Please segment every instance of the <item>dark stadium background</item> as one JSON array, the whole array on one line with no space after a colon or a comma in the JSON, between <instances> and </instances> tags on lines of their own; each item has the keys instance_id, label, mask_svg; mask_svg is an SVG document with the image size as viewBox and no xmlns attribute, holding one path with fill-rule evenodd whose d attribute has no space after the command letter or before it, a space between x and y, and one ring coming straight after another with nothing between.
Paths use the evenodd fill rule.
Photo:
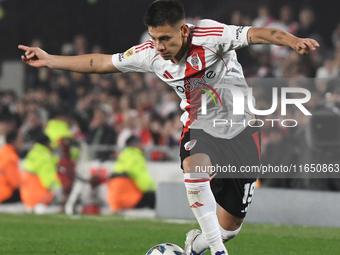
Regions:
<instances>
[{"instance_id":1,"label":"dark stadium background","mask_svg":"<svg viewBox=\"0 0 340 255\"><path fill-rule=\"evenodd\" d=\"M91 45L96 44L102 45L106 53L113 53L122 51L139 42L140 35L145 29L142 21L144 13L151 1L130 0L126 1L107 0L0 0L5 15L0 21L0 59L18 59L21 53L17 48L17 44L29 44L35 38L41 38L44 43L44 49L50 53L59 54L61 45L66 42L71 42L75 34L84 34ZM256 7L264 1L244 0L233 1L227 0L182 0L188 17L199 16L203 18L211 18L228 24L231 12L237 9L253 18L257 15ZM272 11L273 16L277 17L281 6L288 3L294 8L296 21L298 12L303 7L310 6L316 13L320 33L324 37L326 45L330 46L330 35L340 20L339 16L340 0L326 0L322 1L316 0L295 1L291 0L277 1L267 1Z\"/></svg>"}]
</instances>

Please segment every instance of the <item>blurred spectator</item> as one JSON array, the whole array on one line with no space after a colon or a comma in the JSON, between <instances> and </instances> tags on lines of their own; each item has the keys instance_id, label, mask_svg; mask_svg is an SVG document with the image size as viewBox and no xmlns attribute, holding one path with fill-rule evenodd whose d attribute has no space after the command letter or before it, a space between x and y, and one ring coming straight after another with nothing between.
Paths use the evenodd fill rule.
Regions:
<instances>
[{"instance_id":1,"label":"blurred spectator","mask_svg":"<svg viewBox=\"0 0 340 255\"><path fill-rule=\"evenodd\" d=\"M321 46L321 50L324 43L322 37L320 34L319 28L317 27L316 16L315 18L315 13L312 9L307 7L302 9L299 14L299 27L296 33L296 36L303 38L312 38L318 41Z\"/></svg>"},{"instance_id":2,"label":"blurred spectator","mask_svg":"<svg viewBox=\"0 0 340 255\"><path fill-rule=\"evenodd\" d=\"M75 50L74 49L74 45L70 43L66 43L62 45L61 50L61 54L66 56L70 56L74 54Z\"/></svg>"},{"instance_id":3,"label":"blurred spectator","mask_svg":"<svg viewBox=\"0 0 340 255\"><path fill-rule=\"evenodd\" d=\"M266 5L260 5L257 10L257 12L258 16L253 20L251 26L256 27L270 27L271 25L275 20L271 16L269 7ZM251 45L250 48L251 51L256 53L257 54L257 58L262 56L261 55L263 52L264 54L268 52L270 48L270 46L265 44L259 44L257 45ZM244 61L243 62L246 63L248 62L244 59L249 59L249 55L253 55L246 52L240 57L242 57L240 61ZM246 68L249 68L249 64L246 64ZM245 77L249 77L249 73L245 75L247 76ZM243 66L244 64L241 62Z\"/></svg>"},{"instance_id":4,"label":"blurred spectator","mask_svg":"<svg viewBox=\"0 0 340 255\"><path fill-rule=\"evenodd\" d=\"M295 160L296 156L294 153L292 140L286 137L282 130L278 127L273 127L268 130L268 143L266 147L266 151L261 159L261 163L264 165L278 166L282 165L283 166L287 166L291 164L295 165ZM290 180L288 179L279 178L275 179L271 179L261 178L261 183L263 186L287 188L290 187Z\"/></svg>"},{"instance_id":5,"label":"blurred spectator","mask_svg":"<svg viewBox=\"0 0 340 255\"><path fill-rule=\"evenodd\" d=\"M137 126L137 132L138 136L141 140L144 149L145 148L152 146L153 142L152 136L150 131L149 129L149 125L151 116L150 116L149 112L145 111L138 115L136 126Z\"/></svg>"},{"instance_id":6,"label":"blurred spectator","mask_svg":"<svg viewBox=\"0 0 340 255\"><path fill-rule=\"evenodd\" d=\"M21 147L21 139L16 130L11 130L6 136L6 144L1 147L0 152L0 203L5 203L16 202L20 201L19 187L20 183L20 177L19 160L18 153Z\"/></svg>"},{"instance_id":7,"label":"blurred spectator","mask_svg":"<svg viewBox=\"0 0 340 255\"><path fill-rule=\"evenodd\" d=\"M63 193L66 197L68 195L71 189L74 178L75 162L79 154L79 148L72 132L70 126L74 121L72 114L67 108L60 107L58 110L47 123L45 130L45 133L48 137L50 141L50 147L55 150L59 157L57 161L58 167L59 168L58 175L60 179L63 189Z\"/></svg>"},{"instance_id":8,"label":"blurred spectator","mask_svg":"<svg viewBox=\"0 0 340 255\"><path fill-rule=\"evenodd\" d=\"M136 110L131 109L131 110L123 112L122 117L123 125L121 130L117 137L117 148L119 151L121 150L125 147L127 139L131 136L134 135L138 135L138 131L139 131L137 126L138 122L137 123L138 114Z\"/></svg>"},{"instance_id":9,"label":"blurred spectator","mask_svg":"<svg viewBox=\"0 0 340 255\"><path fill-rule=\"evenodd\" d=\"M269 27L273 27L278 28L284 31L286 31L290 33L295 35L299 27L298 23L295 21L294 20L294 15L293 10L290 5L285 5L281 7L279 16L279 20L277 20L270 24Z\"/></svg>"},{"instance_id":10,"label":"blurred spectator","mask_svg":"<svg viewBox=\"0 0 340 255\"><path fill-rule=\"evenodd\" d=\"M75 55L80 55L87 54L88 52L88 45L86 37L83 35L76 35L74 38L73 43L74 45Z\"/></svg>"},{"instance_id":11,"label":"blurred spectator","mask_svg":"<svg viewBox=\"0 0 340 255\"><path fill-rule=\"evenodd\" d=\"M162 145L165 145L171 147L169 148L179 145L178 140L175 140L173 136L174 129L173 114L171 116L170 114L166 120L165 121L162 130L161 134L162 136L162 141L163 139Z\"/></svg>"},{"instance_id":12,"label":"blurred spectator","mask_svg":"<svg viewBox=\"0 0 340 255\"><path fill-rule=\"evenodd\" d=\"M107 124L107 118L108 116L106 111L102 107L98 107L94 110L94 114L90 126L89 130L86 135L86 140L88 144L92 146L95 145L109 145L113 146L116 142L116 134L114 130ZM110 159L112 154L112 150L106 150L104 151L100 151L93 153L93 158L98 159L102 161ZM100 149L100 146L96 148Z\"/></svg>"},{"instance_id":13,"label":"blurred spectator","mask_svg":"<svg viewBox=\"0 0 340 255\"><path fill-rule=\"evenodd\" d=\"M143 79L143 75L140 73L131 73L130 77L130 81L133 86L134 91L139 92L144 91L145 87L144 81Z\"/></svg>"},{"instance_id":14,"label":"blurred spectator","mask_svg":"<svg viewBox=\"0 0 340 255\"><path fill-rule=\"evenodd\" d=\"M339 22L336 27L332 33L332 43L334 48L337 48L339 46L340 42L340 22Z\"/></svg>"},{"instance_id":15,"label":"blurred spectator","mask_svg":"<svg viewBox=\"0 0 340 255\"><path fill-rule=\"evenodd\" d=\"M28 211L35 211L39 213L45 209L47 205L51 203L55 195L55 193L60 194L61 183L57 175L57 159L53 156L50 145L50 140L46 135L42 135L34 145L25 158L23 162L23 171L21 176L22 180L20 187L20 191L21 199Z\"/></svg>"},{"instance_id":16,"label":"blurred spectator","mask_svg":"<svg viewBox=\"0 0 340 255\"><path fill-rule=\"evenodd\" d=\"M90 124L90 116L92 116L93 107L95 98L93 94L89 93L80 98L77 102L76 109L75 107L74 113L78 122L80 130L84 133L86 134L89 128Z\"/></svg>"},{"instance_id":17,"label":"blurred spectator","mask_svg":"<svg viewBox=\"0 0 340 255\"><path fill-rule=\"evenodd\" d=\"M243 15L242 16L242 20L241 22L242 26L251 26L252 24L252 19L250 15L245 14Z\"/></svg>"},{"instance_id":18,"label":"blurred spectator","mask_svg":"<svg viewBox=\"0 0 340 255\"><path fill-rule=\"evenodd\" d=\"M179 109L179 102L178 97L174 91L172 90L167 90L162 93L161 99L156 105L155 109L158 114L163 118L165 118L171 114L171 113L175 114Z\"/></svg>"},{"instance_id":19,"label":"blurred spectator","mask_svg":"<svg viewBox=\"0 0 340 255\"><path fill-rule=\"evenodd\" d=\"M149 112L149 113L154 111L154 106L150 100L149 99L150 95L149 95L148 91L142 91L136 95L135 106L136 109L139 114L141 114L144 112Z\"/></svg>"},{"instance_id":20,"label":"blurred spectator","mask_svg":"<svg viewBox=\"0 0 340 255\"><path fill-rule=\"evenodd\" d=\"M234 10L231 14L230 20L230 24L237 26L241 26L242 24L242 13L238 10Z\"/></svg>"},{"instance_id":21,"label":"blurred spectator","mask_svg":"<svg viewBox=\"0 0 340 255\"><path fill-rule=\"evenodd\" d=\"M26 117L27 111L26 107L26 103L25 103L24 99L17 99L15 103L15 116L16 114L18 129L21 126L24 121Z\"/></svg>"},{"instance_id":22,"label":"blurred spectator","mask_svg":"<svg viewBox=\"0 0 340 255\"><path fill-rule=\"evenodd\" d=\"M78 98L85 95L86 94L90 91L92 90L92 86L90 82L89 78L86 74L74 72L71 72L71 79L72 88L75 88L77 97Z\"/></svg>"},{"instance_id":23,"label":"blurred spectator","mask_svg":"<svg viewBox=\"0 0 340 255\"><path fill-rule=\"evenodd\" d=\"M104 50L103 49L100 45L97 44L95 45L91 48L91 53L96 54L104 54Z\"/></svg>"},{"instance_id":24,"label":"blurred spectator","mask_svg":"<svg viewBox=\"0 0 340 255\"><path fill-rule=\"evenodd\" d=\"M20 156L24 158L28 151L28 147L30 149L40 136L41 137L44 133L44 132L41 119L38 113L39 112L29 112L27 115L25 120L23 124L20 129L20 131L23 137L23 142L25 146L25 148L21 151Z\"/></svg>"},{"instance_id":25,"label":"blurred spectator","mask_svg":"<svg viewBox=\"0 0 340 255\"><path fill-rule=\"evenodd\" d=\"M332 79L327 82L325 94L325 100L326 104L329 103L329 105L333 105L340 109L340 80L339 78L336 78Z\"/></svg>"},{"instance_id":26,"label":"blurred spectator","mask_svg":"<svg viewBox=\"0 0 340 255\"><path fill-rule=\"evenodd\" d=\"M339 96L333 96L333 101L325 102L321 102L314 110L305 128L301 128L298 133L294 136L295 142L295 147L297 151L297 165L303 165L301 166L316 164L323 165L335 165L340 163L339 157L340 151L340 110L336 105L336 100L340 98ZM317 190L325 190L340 191L340 178L328 178L327 174L331 174L328 172L323 172L322 178L316 178L309 172L305 172L303 173L296 173L297 177L292 180L291 187L293 188ZM328 93L340 95L338 87L338 81L336 83L330 86Z\"/></svg>"},{"instance_id":27,"label":"blurred spectator","mask_svg":"<svg viewBox=\"0 0 340 255\"><path fill-rule=\"evenodd\" d=\"M15 91L10 89L5 91L4 92L1 102L8 107L9 110L12 114L15 109L15 102L17 98L16 92Z\"/></svg>"},{"instance_id":28,"label":"blurred spectator","mask_svg":"<svg viewBox=\"0 0 340 255\"><path fill-rule=\"evenodd\" d=\"M48 100L46 108L49 111L47 112L54 114L52 113L57 112L60 107L61 103L61 100L57 92L58 91L53 90L49 92L48 96Z\"/></svg>"},{"instance_id":29,"label":"blurred spectator","mask_svg":"<svg viewBox=\"0 0 340 255\"><path fill-rule=\"evenodd\" d=\"M78 140L73 137L63 137L58 140L58 147L60 156L58 161L58 176L61 182L63 194L66 199L71 191L72 187L75 177L75 173L76 163L81 152L80 147Z\"/></svg>"},{"instance_id":30,"label":"blurred spectator","mask_svg":"<svg viewBox=\"0 0 340 255\"><path fill-rule=\"evenodd\" d=\"M339 77L340 71L340 63L334 59L334 56L329 56L324 62L322 66L317 69L316 74L316 83L317 89L320 93L324 94L327 88L327 84L329 80L334 78Z\"/></svg>"},{"instance_id":31,"label":"blurred spectator","mask_svg":"<svg viewBox=\"0 0 340 255\"><path fill-rule=\"evenodd\" d=\"M150 125L149 126L150 130L153 140L154 145L162 145L163 143L162 135L161 135L163 123L163 119L159 116L155 114L151 119Z\"/></svg>"},{"instance_id":32,"label":"blurred spectator","mask_svg":"<svg viewBox=\"0 0 340 255\"><path fill-rule=\"evenodd\" d=\"M327 52L327 48L324 42L325 41L320 34L321 28L318 27L319 22L316 22L316 18L315 13L311 8L305 7L300 11L299 16L299 27L296 33L296 36L304 38L308 37L317 40L321 47L314 52L310 52L307 59L306 64L307 64L314 69L309 77L314 77L316 69L321 66L324 59L323 57Z\"/></svg>"},{"instance_id":33,"label":"blurred spectator","mask_svg":"<svg viewBox=\"0 0 340 255\"><path fill-rule=\"evenodd\" d=\"M24 91L26 92L30 90L30 89L34 89L48 86L48 76L49 70L46 68L34 68L30 66L25 65L24 86ZM44 47L43 43L41 39L34 39L31 43L32 48L33 47L39 47L43 48Z\"/></svg>"},{"instance_id":34,"label":"blurred spectator","mask_svg":"<svg viewBox=\"0 0 340 255\"><path fill-rule=\"evenodd\" d=\"M45 130L45 133L49 138L51 142L51 146L54 150L58 147L58 143L60 139L65 138L69 138L73 137L73 135L70 129L69 123L70 119L70 114L67 109L68 108L60 108L52 117L47 123Z\"/></svg>"},{"instance_id":35,"label":"blurred spectator","mask_svg":"<svg viewBox=\"0 0 340 255\"><path fill-rule=\"evenodd\" d=\"M284 31L286 31L294 35L297 33L298 28L298 24L297 22L293 20L293 12L292 8L288 5L284 5L280 10L279 19L268 25L270 26L267 27L271 27L280 29ZM287 56L288 52L289 52L289 48L283 46L271 45L270 44L271 52L272 56L275 58L279 56Z\"/></svg>"},{"instance_id":36,"label":"blurred spectator","mask_svg":"<svg viewBox=\"0 0 340 255\"><path fill-rule=\"evenodd\" d=\"M0 104L0 149L6 142L6 138L7 132L11 130L11 129L15 129L15 123L13 120L13 115L9 112L8 107L4 106L5 105Z\"/></svg>"},{"instance_id":37,"label":"blurred spectator","mask_svg":"<svg viewBox=\"0 0 340 255\"><path fill-rule=\"evenodd\" d=\"M260 5L257 10L257 14L258 16L253 20L252 25L254 27L269 27L270 24L274 22L274 20L271 15L269 7L266 5Z\"/></svg>"},{"instance_id":38,"label":"blurred spectator","mask_svg":"<svg viewBox=\"0 0 340 255\"><path fill-rule=\"evenodd\" d=\"M108 183L107 198L108 203L114 212L124 209L140 208L144 207L155 208L155 195L156 185L154 181L153 181L147 168L146 161L142 148L142 144L140 139L134 136L130 136L126 143L127 147L120 153L115 164L111 178Z\"/></svg>"},{"instance_id":39,"label":"blurred spectator","mask_svg":"<svg viewBox=\"0 0 340 255\"><path fill-rule=\"evenodd\" d=\"M77 99L77 94L76 89L71 82L67 74L61 74L57 79L55 87L56 90L62 103L68 107L72 108L75 106Z\"/></svg>"}]
</instances>

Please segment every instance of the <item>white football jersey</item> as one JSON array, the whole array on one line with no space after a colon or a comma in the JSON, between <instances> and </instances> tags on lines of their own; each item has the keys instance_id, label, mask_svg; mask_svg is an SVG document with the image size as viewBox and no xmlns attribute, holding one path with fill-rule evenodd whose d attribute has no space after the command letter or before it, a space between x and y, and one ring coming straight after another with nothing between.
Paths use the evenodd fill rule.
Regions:
<instances>
[{"instance_id":1,"label":"white football jersey","mask_svg":"<svg viewBox=\"0 0 340 255\"><path fill-rule=\"evenodd\" d=\"M249 27L227 25L211 20L204 19L198 22L196 26L190 26L191 30L191 43L186 53L180 62L177 65L169 60L164 60L158 53L151 40L143 44L135 46L123 53L115 54L112 57L113 65L122 72L153 72L163 81L172 87L181 99L181 109L185 111L181 117L184 126L193 129L202 129L207 133L215 137L231 139L240 133L245 127L252 116L248 108L247 99L247 85L244 77L242 68L237 59L235 50L244 47L248 45L247 34ZM241 89L244 99L244 113L240 115L233 115L233 96L230 90L222 86L234 85ZM216 123L225 123L221 124L216 125ZM202 100L204 104L202 108Z\"/></svg>"}]
</instances>

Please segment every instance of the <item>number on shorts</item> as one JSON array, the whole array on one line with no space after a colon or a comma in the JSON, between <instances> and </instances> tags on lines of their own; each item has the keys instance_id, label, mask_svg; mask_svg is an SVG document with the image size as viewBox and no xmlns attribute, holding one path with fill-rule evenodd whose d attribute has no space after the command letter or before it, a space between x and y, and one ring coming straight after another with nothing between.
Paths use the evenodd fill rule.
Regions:
<instances>
[{"instance_id":1,"label":"number on shorts","mask_svg":"<svg viewBox=\"0 0 340 255\"><path fill-rule=\"evenodd\" d=\"M255 183L257 182L252 182L254 183L249 184L251 183L246 183L244 186L244 193L243 200L243 204L251 203L255 188Z\"/></svg>"}]
</instances>

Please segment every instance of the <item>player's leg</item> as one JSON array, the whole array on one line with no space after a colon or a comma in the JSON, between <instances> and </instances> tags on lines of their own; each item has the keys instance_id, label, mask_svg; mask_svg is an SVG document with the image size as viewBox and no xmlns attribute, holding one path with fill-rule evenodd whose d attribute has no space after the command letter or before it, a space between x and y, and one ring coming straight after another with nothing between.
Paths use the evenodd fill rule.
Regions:
<instances>
[{"instance_id":1,"label":"player's leg","mask_svg":"<svg viewBox=\"0 0 340 255\"><path fill-rule=\"evenodd\" d=\"M239 218L234 216L229 213L219 205L218 206L217 211L217 215L219 223L220 229L221 239L223 243L227 242L233 238L238 234L241 229L243 218ZM196 251L198 255L199 254L200 254L206 250L209 249L209 245L205 238L201 233L201 232L196 230L192 230L189 234L193 236L189 237L193 239L192 244L192 250Z\"/></svg>"},{"instance_id":2,"label":"player's leg","mask_svg":"<svg viewBox=\"0 0 340 255\"><path fill-rule=\"evenodd\" d=\"M217 215L219 221L221 236L224 243L235 237L239 232L241 229L243 218L240 218L232 215L219 205L218 204Z\"/></svg>"},{"instance_id":3,"label":"player's leg","mask_svg":"<svg viewBox=\"0 0 340 255\"><path fill-rule=\"evenodd\" d=\"M240 231L242 223L252 199L254 191L256 178L249 176L244 176L248 178L237 179L223 178L221 175L219 179L214 178L210 183L216 202L219 204L217 212L220 228L221 239L224 243L236 236ZM242 135L225 143L222 141L223 144L215 154L211 154L214 158L215 163L221 161L220 165L226 165L230 163L235 164L238 168L243 165L259 165L259 152L260 130L255 130L247 129ZM200 254L209 248L208 242L200 231L196 230L193 230L188 233L188 237L186 243L190 243L188 239L190 239L193 250ZM235 157L225 157L229 154L220 155L220 159L215 155L219 150L223 152L226 151L233 151L233 155L238 155ZM235 161L235 158L241 159L241 162ZM215 140L216 145L220 142ZM228 146L224 149L222 146ZM257 143L255 138L258 138Z\"/></svg>"},{"instance_id":4,"label":"player's leg","mask_svg":"<svg viewBox=\"0 0 340 255\"><path fill-rule=\"evenodd\" d=\"M227 251L221 239L220 228L216 212L216 202L210 186L209 173L199 171L195 166L203 167L201 169L207 169L205 167L212 165L209 156L203 153L198 153L185 158L182 164L184 171L185 186L187 191L187 195L190 206L201 228L205 240L211 250L211 254L227 254ZM192 250L191 244L186 242L186 254L200 254Z\"/></svg>"}]
</instances>

